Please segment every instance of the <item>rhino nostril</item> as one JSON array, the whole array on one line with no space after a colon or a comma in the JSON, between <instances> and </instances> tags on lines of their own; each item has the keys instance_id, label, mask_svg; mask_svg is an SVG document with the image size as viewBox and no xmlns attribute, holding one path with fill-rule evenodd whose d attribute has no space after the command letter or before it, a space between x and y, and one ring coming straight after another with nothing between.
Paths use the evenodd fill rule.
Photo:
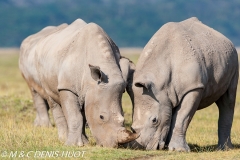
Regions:
<instances>
[{"instance_id":1,"label":"rhino nostril","mask_svg":"<svg viewBox=\"0 0 240 160\"><path fill-rule=\"evenodd\" d=\"M124 117L120 115L118 116L117 116L115 120L118 121L116 122L123 125L124 123Z\"/></svg>"}]
</instances>

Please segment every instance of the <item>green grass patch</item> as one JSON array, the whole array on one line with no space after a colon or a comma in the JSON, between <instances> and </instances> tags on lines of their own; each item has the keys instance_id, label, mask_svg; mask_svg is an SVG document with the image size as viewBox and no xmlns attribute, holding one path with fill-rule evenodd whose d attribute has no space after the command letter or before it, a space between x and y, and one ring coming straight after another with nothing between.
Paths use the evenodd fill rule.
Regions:
<instances>
[{"instance_id":1,"label":"green grass patch","mask_svg":"<svg viewBox=\"0 0 240 160\"><path fill-rule=\"evenodd\" d=\"M218 137L217 136L218 109L215 104L203 110L197 111L191 123L187 132L187 141L189 144L192 152L188 153L170 152L165 150L161 151L148 151L124 149L103 148L95 145L95 141L91 135L89 129L86 130L90 140L89 146L82 147L66 146L58 140L57 130L56 127L48 128L34 127L33 123L36 114L28 87L22 77L18 68L18 54L0 54L0 159L4 158L5 153L7 158L10 154L16 158L21 158L21 152L26 155L28 152L31 159L44 157L44 154L52 154L51 159L104 159L240 159L240 90L238 89L235 113L232 131L232 141L235 146L235 149L228 151L215 151L214 149L216 146ZM123 94L123 106L126 126L129 128L132 122L132 105L130 99L126 93ZM137 61L138 57L137 55L125 55L135 62ZM54 158L54 154L59 156Z\"/></svg>"}]
</instances>

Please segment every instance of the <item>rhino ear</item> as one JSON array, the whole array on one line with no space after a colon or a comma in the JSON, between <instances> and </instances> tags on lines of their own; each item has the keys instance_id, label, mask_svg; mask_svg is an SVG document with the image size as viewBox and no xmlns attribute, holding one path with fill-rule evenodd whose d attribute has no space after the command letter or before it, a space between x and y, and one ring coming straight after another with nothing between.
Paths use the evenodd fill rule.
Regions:
<instances>
[{"instance_id":1,"label":"rhino ear","mask_svg":"<svg viewBox=\"0 0 240 160\"><path fill-rule=\"evenodd\" d=\"M91 71L91 75L94 80L96 81L100 81L101 83L103 73L102 72L100 69L100 67L91 65L89 63L89 67Z\"/></svg>"}]
</instances>

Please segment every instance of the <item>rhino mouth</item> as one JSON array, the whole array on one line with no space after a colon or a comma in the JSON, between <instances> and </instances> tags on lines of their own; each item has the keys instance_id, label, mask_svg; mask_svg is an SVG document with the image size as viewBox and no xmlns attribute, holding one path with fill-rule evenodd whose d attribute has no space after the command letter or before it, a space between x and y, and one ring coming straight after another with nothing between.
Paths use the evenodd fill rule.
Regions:
<instances>
[{"instance_id":1,"label":"rhino mouth","mask_svg":"<svg viewBox=\"0 0 240 160\"><path fill-rule=\"evenodd\" d=\"M146 146L146 150L163 150L165 146L165 142L158 138L154 138L151 142L150 140L149 142Z\"/></svg>"},{"instance_id":2,"label":"rhino mouth","mask_svg":"<svg viewBox=\"0 0 240 160\"><path fill-rule=\"evenodd\" d=\"M145 150L145 147L139 143L135 140L122 144L119 145L119 148L126 148L136 150Z\"/></svg>"},{"instance_id":3,"label":"rhino mouth","mask_svg":"<svg viewBox=\"0 0 240 160\"><path fill-rule=\"evenodd\" d=\"M157 139L154 139L150 140L148 144L146 146L146 150L157 150L159 140Z\"/></svg>"}]
</instances>

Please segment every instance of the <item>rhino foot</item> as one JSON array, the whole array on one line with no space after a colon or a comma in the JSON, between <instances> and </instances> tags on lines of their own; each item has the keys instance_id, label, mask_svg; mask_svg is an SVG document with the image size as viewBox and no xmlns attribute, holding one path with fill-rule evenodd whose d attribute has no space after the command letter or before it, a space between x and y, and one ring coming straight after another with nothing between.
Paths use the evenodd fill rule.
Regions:
<instances>
[{"instance_id":1,"label":"rhino foot","mask_svg":"<svg viewBox=\"0 0 240 160\"><path fill-rule=\"evenodd\" d=\"M62 130L58 129L58 133L59 139L61 142L65 142L67 139L67 130Z\"/></svg>"},{"instance_id":2,"label":"rhino foot","mask_svg":"<svg viewBox=\"0 0 240 160\"><path fill-rule=\"evenodd\" d=\"M34 120L34 126L39 127L52 127L52 125L49 119L39 119L39 117L35 117L37 118Z\"/></svg>"},{"instance_id":3,"label":"rhino foot","mask_svg":"<svg viewBox=\"0 0 240 160\"><path fill-rule=\"evenodd\" d=\"M73 145L79 146L80 146L80 147L88 144L88 140L85 135L82 134L80 137L76 138L78 136L68 136L68 138L66 142L65 141L65 145L70 146L75 146Z\"/></svg>"},{"instance_id":4,"label":"rhino foot","mask_svg":"<svg viewBox=\"0 0 240 160\"><path fill-rule=\"evenodd\" d=\"M217 150L229 150L234 148L231 142L229 141L228 141L225 143L218 144Z\"/></svg>"},{"instance_id":5,"label":"rhino foot","mask_svg":"<svg viewBox=\"0 0 240 160\"><path fill-rule=\"evenodd\" d=\"M185 140L184 140L181 138L176 139L178 140L174 139L176 140L171 140L168 147L169 149L169 151L173 151L186 152L190 152L190 149L188 145Z\"/></svg>"}]
</instances>

